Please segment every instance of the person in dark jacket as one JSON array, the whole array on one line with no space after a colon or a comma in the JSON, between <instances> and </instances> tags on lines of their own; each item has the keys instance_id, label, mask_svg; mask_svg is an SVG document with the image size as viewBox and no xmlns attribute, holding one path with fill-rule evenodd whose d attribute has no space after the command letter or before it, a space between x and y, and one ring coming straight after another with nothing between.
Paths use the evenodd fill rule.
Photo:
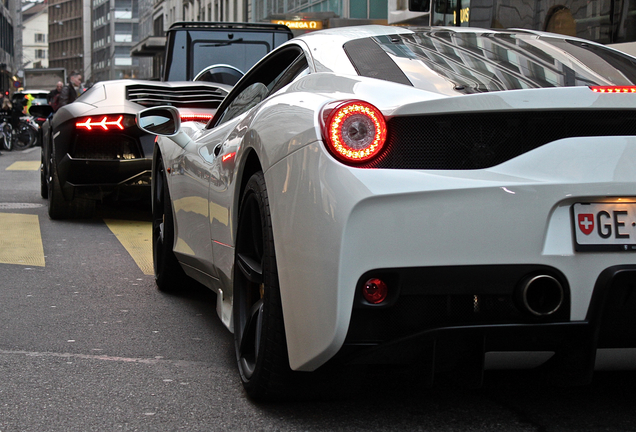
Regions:
<instances>
[{"instance_id":1,"label":"person in dark jacket","mask_svg":"<svg viewBox=\"0 0 636 432\"><path fill-rule=\"evenodd\" d=\"M81 74L77 71L73 71L70 75L68 84L63 87L60 94L59 99L59 108L75 101L79 95L82 78Z\"/></svg>"},{"instance_id":2,"label":"person in dark jacket","mask_svg":"<svg viewBox=\"0 0 636 432\"><path fill-rule=\"evenodd\" d=\"M58 81L58 82L55 89L51 90L47 96L47 100L48 104L52 106L54 111L56 111L59 106L59 96L64 85L62 81Z\"/></svg>"}]
</instances>

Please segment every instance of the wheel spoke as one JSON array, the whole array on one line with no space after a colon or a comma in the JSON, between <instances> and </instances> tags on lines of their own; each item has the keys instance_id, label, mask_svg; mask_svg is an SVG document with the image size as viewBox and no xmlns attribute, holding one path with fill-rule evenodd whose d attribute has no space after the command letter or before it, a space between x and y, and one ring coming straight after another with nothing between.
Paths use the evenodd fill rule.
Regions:
<instances>
[{"instance_id":1,"label":"wheel spoke","mask_svg":"<svg viewBox=\"0 0 636 432\"><path fill-rule=\"evenodd\" d=\"M261 263L242 253L237 253L237 264L239 269L244 276L249 282L260 285L263 282L262 267Z\"/></svg>"},{"instance_id":2,"label":"wheel spoke","mask_svg":"<svg viewBox=\"0 0 636 432\"><path fill-rule=\"evenodd\" d=\"M247 357L256 359L260 345L260 337L262 330L262 324L263 300L259 299L250 309L245 326L241 335L241 339L239 347L239 353L243 358Z\"/></svg>"}]
</instances>

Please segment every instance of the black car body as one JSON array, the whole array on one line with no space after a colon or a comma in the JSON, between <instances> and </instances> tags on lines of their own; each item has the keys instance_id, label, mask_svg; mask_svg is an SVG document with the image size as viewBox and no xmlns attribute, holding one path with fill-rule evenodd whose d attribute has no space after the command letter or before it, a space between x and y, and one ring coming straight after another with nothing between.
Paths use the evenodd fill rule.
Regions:
<instances>
[{"instance_id":1,"label":"black car body","mask_svg":"<svg viewBox=\"0 0 636 432\"><path fill-rule=\"evenodd\" d=\"M154 136L143 133L135 125L135 114L145 107L167 104L184 109L184 116L206 113L200 120L207 121L230 87L217 84L184 82L176 83L155 83L147 81L119 80L98 83L84 93L73 103L60 108L43 126L43 138L41 180L41 196L49 199L49 216L54 219L90 217L96 202L109 196L120 197L149 195L150 177L154 143Z\"/></svg>"},{"instance_id":2,"label":"black car body","mask_svg":"<svg viewBox=\"0 0 636 432\"><path fill-rule=\"evenodd\" d=\"M190 80L219 82L225 84L234 85L242 75L268 53L294 36L288 27L279 24L208 22L177 22L172 25L167 33L165 66L164 64L162 81L185 81Z\"/></svg>"}]
</instances>

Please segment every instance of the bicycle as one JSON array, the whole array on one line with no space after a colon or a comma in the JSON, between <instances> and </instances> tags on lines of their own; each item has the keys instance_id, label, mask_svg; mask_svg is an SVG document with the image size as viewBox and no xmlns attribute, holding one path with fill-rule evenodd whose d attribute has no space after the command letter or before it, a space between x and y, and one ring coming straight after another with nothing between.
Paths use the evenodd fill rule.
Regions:
<instances>
[{"instance_id":1,"label":"bicycle","mask_svg":"<svg viewBox=\"0 0 636 432\"><path fill-rule=\"evenodd\" d=\"M12 149L12 145L13 139L12 140L13 133L13 129L11 125L9 117L3 116L0 120L0 139L2 139L2 149L9 151Z\"/></svg>"},{"instance_id":2,"label":"bicycle","mask_svg":"<svg viewBox=\"0 0 636 432\"><path fill-rule=\"evenodd\" d=\"M24 150L34 145L37 140L37 132L35 127L31 125L29 119L25 117L22 117L19 122L17 128L13 128L9 118L3 118L0 124L0 134L3 140L3 148L8 151L12 150L14 148L18 150Z\"/></svg>"}]
</instances>

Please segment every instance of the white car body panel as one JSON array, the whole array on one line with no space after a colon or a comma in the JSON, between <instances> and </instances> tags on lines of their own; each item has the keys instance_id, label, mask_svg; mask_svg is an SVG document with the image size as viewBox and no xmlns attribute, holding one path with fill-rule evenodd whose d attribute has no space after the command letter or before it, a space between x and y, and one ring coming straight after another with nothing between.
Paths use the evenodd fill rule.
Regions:
<instances>
[{"instance_id":1,"label":"white car body panel","mask_svg":"<svg viewBox=\"0 0 636 432\"><path fill-rule=\"evenodd\" d=\"M572 288L572 320L584 320L596 277L603 269L618 263L636 264L636 255L611 252L600 254L574 254L570 206L576 202L606 201L607 184L613 183L613 193L636 201L633 188L636 174L632 161L636 160L636 137L564 139L544 146L491 169L477 171L388 171L379 176L377 172L344 167L330 157L318 143L290 156L291 160L279 164L267 173L268 186L280 194L273 222L275 236L280 239L276 254L288 265L279 272L288 339L295 341L290 347L290 361L294 369L313 370L338 350L346 335L355 285L360 274L374 268L531 263L551 265L565 273ZM550 162L571 158L571 165L556 168ZM290 225L290 221L313 220L312 227ZM338 291L316 294L320 287L338 287ZM546 166L542 175L537 175L537 166ZM296 287L309 285L317 288L302 290ZM457 227L452 233L445 230L447 226ZM483 249L484 241L491 245L488 251ZM340 268L339 275L333 274L332 268ZM316 166L322 167L318 173L311 169Z\"/></svg>"}]
</instances>

